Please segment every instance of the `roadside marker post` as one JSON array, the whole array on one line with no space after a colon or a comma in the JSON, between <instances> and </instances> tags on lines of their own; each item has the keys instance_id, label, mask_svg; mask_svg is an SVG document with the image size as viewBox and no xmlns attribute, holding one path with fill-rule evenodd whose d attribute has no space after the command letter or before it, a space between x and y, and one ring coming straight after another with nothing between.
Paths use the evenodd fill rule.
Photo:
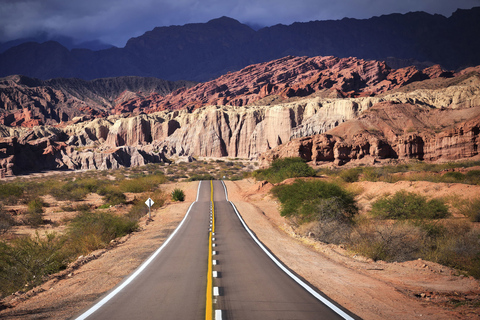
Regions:
<instances>
[{"instance_id":1,"label":"roadside marker post","mask_svg":"<svg viewBox=\"0 0 480 320\"><path fill-rule=\"evenodd\" d=\"M154 203L154 201L150 198L148 198L145 203L148 206L149 210L149 219L151 219L151 207Z\"/></svg>"}]
</instances>

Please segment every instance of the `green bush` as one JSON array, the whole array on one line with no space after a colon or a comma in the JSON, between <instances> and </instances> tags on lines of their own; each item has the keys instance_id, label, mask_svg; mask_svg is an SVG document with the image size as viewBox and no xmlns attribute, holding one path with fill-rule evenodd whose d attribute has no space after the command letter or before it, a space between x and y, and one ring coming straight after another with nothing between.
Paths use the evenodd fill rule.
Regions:
<instances>
[{"instance_id":1,"label":"green bush","mask_svg":"<svg viewBox=\"0 0 480 320\"><path fill-rule=\"evenodd\" d=\"M256 170L252 175L258 180L266 180L272 183L278 183L284 180L289 178L304 177L312 177L316 175L315 170L306 164L306 163L303 159L294 157L292 158L280 158L273 161L271 165L268 169L264 169Z\"/></svg>"},{"instance_id":2,"label":"green bush","mask_svg":"<svg viewBox=\"0 0 480 320\"><path fill-rule=\"evenodd\" d=\"M446 227L441 235L431 239L429 246L426 246L423 253L426 259L438 263L454 268L458 269L480 279L480 231L474 229L467 223L458 222L456 223L451 223Z\"/></svg>"},{"instance_id":3,"label":"green bush","mask_svg":"<svg viewBox=\"0 0 480 320\"><path fill-rule=\"evenodd\" d=\"M6 204L10 204L14 205L22 196L24 192L24 188L18 184L14 183L0 183L0 201L4 202Z\"/></svg>"},{"instance_id":4,"label":"green bush","mask_svg":"<svg viewBox=\"0 0 480 320\"><path fill-rule=\"evenodd\" d=\"M448 208L443 201L436 199L429 200L425 197L414 193L402 190L395 193L393 196L389 195L384 195L372 204L372 215L384 219L440 219L449 216Z\"/></svg>"},{"instance_id":5,"label":"green bush","mask_svg":"<svg viewBox=\"0 0 480 320\"><path fill-rule=\"evenodd\" d=\"M470 219L471 222L480 222L480 198L475 199L471 200L466 200L462 201L462 204L460 208L459 207L459 212Z\"/></svg>"},{"instance_id":6,"label":"green bush","mask_svg":"<svg viewBox=\"0 0 480 320\"><path fill-rule=\"evenodd\" d=\"M6 212L1 204L0 205L0 235L1 235L7 232L11 227L15 225L15 221L13 217L7 212Z\"/></svg>"},{"instance_id":7,"label":"green bush","mask_svg":"<svg viewBox=\"0 0 480 320\"><path fill-rule=\"evenodd\" d=\"M44 223L43 215L44 217L44 211L43 206L44 208L45 204L40 198L35 198L28 203L27 216L28 216L27 221L28 224L34 227L38 227Z\"/></svg>"},{"instance_id":8,"label":"green bush","mask_svg":"<svg viewBox=\"0 0 480 320\"><path fill-rule=\"evenodd\" d=\"M448 172L442 175L442 181L447 182L459 182L464 180L465 179L465 175L459 172Z\"/></svg>"},{"instance_id":9,"label":"green bush","mask_svg":"<svg viewBox=\"0 0 480 320\"><path fill-rule=\"evenodd\" d=\"M288 217L295 217L299 223L322 219L333 218L337 220L343 220L350 221L358 211L353 195L334 183L330 183L323 181L310 181L296 180L292 185L280 185L276 186L272 189L272 193L278 198L281 203L281 215ZM336 210L329 210L334 208Z\"/></svg>"},{"instance_id":10,"label":"green bush","mask_svg":"<svg viewBox=\"0 0 480 320\"><path fill-rule=\"evenodd\" d=\"M472 171L468 171L465 175L465 182L469 184L473 184L480 185L480 170L470 170Z\"/></svg>"},{"instance_id":11,"label":"green bush","mask_svg":"<svg viewBox=\"0 0 480 320\"><path fill-rule=\"evenodd\" d=\"M344 170L340 172L339 177L344 181L348 183L356 182L359 180L360 172L361 172L359 168L349 168L351 169Z\"/></svg>"},{"instance_id":12,"label":"green bush","mask_svg":"<svg viewBox=\"0 0 480 320\"><path fill-rule=\"evenodd\" d=\"M59 271L67 266L68 260L64 254L62 239L53 233L47 233L44 237L40 237L38 233L33 237L23 237L12 240L10 243L0 242L0 292L3 297L19 290L28 290L39 284L43 281L45 276Z\"/></svg>"},{"instance_id":13,"label":"green bush","mask_svg":"<svg viewBox=\"0 0 480 320\"><path fill-rule=\"evenodd\" d=\"M104 187L98 191L98 194L102 196L105 204L113 206L119 204L124 204L126 201L126 197L124 193L113 187Z\"/></svg>"},{"instance_id":14,"label":"green bush","mask_svg":"<svg viewBox=\"0 0 480 320\"><path fill-rule=\"evenodd\" d=\"M54 187L50 190L50 194L56 199L60 201L78 201L83 200L89 192L88 186L85 186L77 182L71 181L59 186Z\"/></svg>"},{"instance_id":15,"label":"green bush","mask_svg":"<svg viewBox=\"0 0 480 320\"><path fill-rule=\"evenodd\" d=\"M119 189L124 192L130 192L135 193L150 192L157 188L159 184L165 183L167 180L165 176L162 174L160 175L150 175L136 178L132 179L127 179L122 181L119 186Z\"/></svg>"},{"instance_id":16,"label":"green bush","mask_svg":"<svg viewBox=\"0 0 480 320\"><path fill-rule=\"evenodd\" d=\"M210 174L194 174L187 180L190 181L194 181L211 180L215 180L215 177Z\"/></svg>"},{"instance_id":17,"label":"green bush","mask_svg":"<svg viewBox=\"0 0 480 320\"><path fill-rule=\"evenodd\" d=\"M180 188L175 188L172 192L172 200L175 201L184 201L185 199L185 195L183 191L184 190L178 189Z\"/></svg>"},{"instance_id":18,"label":"green bush","mask_svg":"<svg viewBox=\"0 0 480 320\"><path fill-rule=\"evenodd\" d=\"M105 247L114 239L125 235L138 229L138 222L127 217L118 216L108 212L95 212L85 211L78 214L71 222L68 227L67 238L66 243L70 252L74 253L75 256L88 253L97 249Z\"/></svg>"}]
</instances>

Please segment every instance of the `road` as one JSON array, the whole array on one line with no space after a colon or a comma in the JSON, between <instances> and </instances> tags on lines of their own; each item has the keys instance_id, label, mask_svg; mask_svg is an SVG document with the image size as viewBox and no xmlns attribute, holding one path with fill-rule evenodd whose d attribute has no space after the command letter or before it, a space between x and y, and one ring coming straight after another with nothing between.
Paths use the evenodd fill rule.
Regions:
<instances>
[{"instance_id":1,"label":"road","mask_svg":"<svg viewBox=\"0 0 480 320\"><path fill-rule=\"evenodd\" d=\"M231 203L227 200L226 190L222 181L214 181L215 234L213 238L214 247L210 249L209 238L211 195L210 182L204 181L199 184L197 199L192 205L181 224L161 248L150 259L148 265L140 267L134 275L127 279L114 290L77 319L205 319L206 303L207 271L209 250L215 251L213 269L218 274L213 280L213 285L220 294L213 299L213 309L224 319L341 319L350 317L342 309L334 311L318 299L319 292L310 293L282 270L260 247L244 228Z\"/></svg>"}]
</instances>

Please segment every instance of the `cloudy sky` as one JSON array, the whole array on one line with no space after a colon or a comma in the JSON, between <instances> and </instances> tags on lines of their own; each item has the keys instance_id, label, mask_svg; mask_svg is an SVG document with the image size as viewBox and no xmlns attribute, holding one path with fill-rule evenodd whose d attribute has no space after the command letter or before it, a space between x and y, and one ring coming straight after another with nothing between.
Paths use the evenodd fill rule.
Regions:
<instances>
[{"instance_id":1,"label":"cloudy sky","mask_svg":"<svg viewBox=\"0 0 480 320\"><path fill-rule=\"evenodd\" d=\"M256 27L316 20L337 20L345 17L363 19L390 13L406 13L410 11L423 11L433 14L441 14L448 17L458 8L467 9L480 5L480 0L0 0L0 42L34 35L39 32L46 32L53 35L66 35L81 41L97 39L122 48L129 38L139 36L157 26L182 25L188 23L204 22L223 16L227 16Z\"/></svg>"}]
</instances>

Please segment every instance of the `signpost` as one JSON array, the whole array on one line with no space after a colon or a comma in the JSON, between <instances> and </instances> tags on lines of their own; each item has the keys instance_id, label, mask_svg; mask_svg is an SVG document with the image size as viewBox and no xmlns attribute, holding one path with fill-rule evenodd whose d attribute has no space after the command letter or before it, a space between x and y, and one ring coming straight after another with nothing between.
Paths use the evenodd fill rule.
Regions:
<instances>
[{"instance_id":1,"label":"signpost","mask_svg":"<svg viewBox=\"0 0 480 320\"><path fill-rule=\"evenodd\" d=\"M148 206L149 210L149 219L151 219L151 208L150 210L151 206L155 203L154 202L151 198L148 198L145 203Z\"/></svg>"}]
</instances>

